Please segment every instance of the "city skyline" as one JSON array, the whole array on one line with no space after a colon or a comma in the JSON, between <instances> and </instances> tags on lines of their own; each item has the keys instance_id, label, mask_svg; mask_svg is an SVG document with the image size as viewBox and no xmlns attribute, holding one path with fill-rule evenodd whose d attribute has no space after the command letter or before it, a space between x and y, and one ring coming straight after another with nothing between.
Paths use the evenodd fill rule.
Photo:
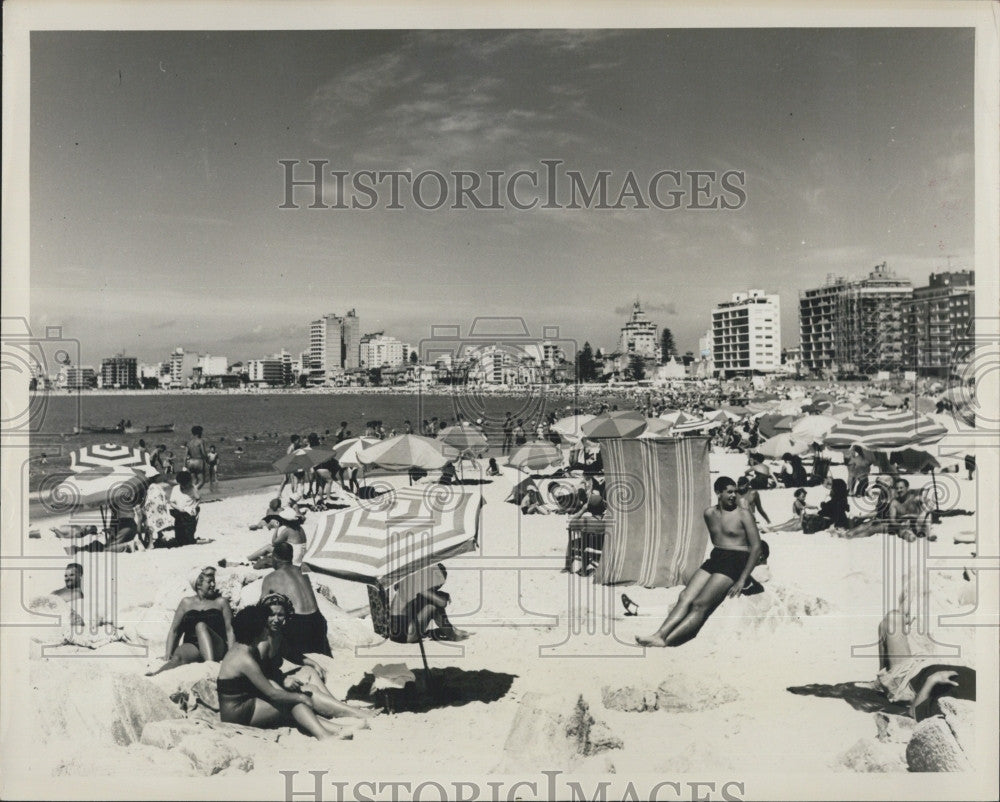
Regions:
<instances>
[{"instance_id":1,"label":"city skyline","mask_svg":"<svg viewBox=\"0 0 1000 802\"><path fill-rule=\"evenodd\" d=\"M680 352L696 350L714 306L734 292L755 286L781 295L783 346L793 348L798 290L820 285L828 274L862 275L882 261L918 286L933 272L973 268L973 34L971 29L875 29L169 32L37 32L32 35L31 318L33 326L62 325L91 361L124 348L146 360L178 346L246 358L308 343L308 322L334 309L360 308L365 331L383 330L414 344L440 323L468 327L478 315L523 316L534 333L551 324L575 339L612 349L625 310L638 295L653 323L672 330ZM542 160L557 159L591 184L602 171L611 171L612 199L630 171L645 189L658 170L744 172L746 203L731 210L566 208L521 210L309 209L300 189L300 209L279 209L285 199L282 161L327 160L330 169L422 171L543 171Z\"/></svg>"}]
</instances>

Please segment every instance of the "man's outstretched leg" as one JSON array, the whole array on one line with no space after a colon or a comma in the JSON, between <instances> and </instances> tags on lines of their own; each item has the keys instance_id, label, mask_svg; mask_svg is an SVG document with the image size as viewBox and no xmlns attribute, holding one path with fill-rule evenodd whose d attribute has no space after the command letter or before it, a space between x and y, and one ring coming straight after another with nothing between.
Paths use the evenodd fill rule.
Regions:
<instances>
[{"instance_id":1,"label":"man's outstretched leg","mask_svg":"<svg viewBox=\"0 0 1000 802\"><path fill-rule=\"evenodd\" d=\"M656 632L649 636L636 636L636 640L640 645L661 647L666 646L666 638L684 619L688 614L692 604L707 584L711 576L708 572L699 569L679 596L677 602Z\"/></svg>"},{"instance_id":2,"label":"man's outstretched leg","mask_svg":"<svg viewBox=\"0 0 1000 802\"><path fill-rule=\"evenodd\" d=\"M665 640L665 646L675 646L680 645L695 637L707 619L725 598L734 583L731 577L721 574L713 574L697 597L691 604L689 613L680 624L675 627Z\"/></svg>"}]
</instances>

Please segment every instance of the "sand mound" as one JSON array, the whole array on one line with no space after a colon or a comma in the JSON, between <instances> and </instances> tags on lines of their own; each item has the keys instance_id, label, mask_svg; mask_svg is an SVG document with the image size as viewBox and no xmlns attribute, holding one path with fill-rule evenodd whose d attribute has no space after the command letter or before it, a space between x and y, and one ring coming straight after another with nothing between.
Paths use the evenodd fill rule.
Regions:
<instances>
[{"instance_id":1,"label":"sand mound","mask_svg":"<svg viewBox=\"0 0 1000 802\"><path fill-rule=\"evenodd\" d=\"M585 759L613 749L620 749L624 744L603 722L593 719L589 706L582 696L573 697L560 694L541 694L531 692L523 697L504 746L504 757L496 771L500 773L514 773L535 770L571 769Z\"/></svg>"},{"instance_id":2,"label":"sand mound","mask_svg":"<svg viewBox=\"0 0 1000 802\"><path fill-rule=\"evenodd\" d=\"M739 693L730 685L679 676L662 683L657 688L629 686L619 687L605 686L602 690L602 701L605 708L627 712L666 711L671 712L690 712L708 710L739 699Z\"/></svg>"}]
</instances>

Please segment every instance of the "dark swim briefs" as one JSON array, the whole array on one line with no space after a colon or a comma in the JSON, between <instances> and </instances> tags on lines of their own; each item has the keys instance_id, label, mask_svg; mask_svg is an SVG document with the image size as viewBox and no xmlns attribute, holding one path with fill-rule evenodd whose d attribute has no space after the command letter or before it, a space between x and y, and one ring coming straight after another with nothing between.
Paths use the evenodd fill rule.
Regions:
<instances>
[{"instance_id":1,"label":"dark swim briefs","mask_svg":"<svg viewBox=\"0 0 1000 802\"><path fill-rule=\"evenodd\" d=\"M293 663L302 664L305 653L315 653L331 656L332 654L327 637L327 621L318 610L310 614L293 614L289 615L284 631L284 656Z\"/></svg>"},{"instance_id":2,"label":"dark swim briefs","mask_svg":"<svg viewBox=\"0 0 1000 802\"><path fill-rule=\"evenodd\" d=\"M746 567L750 552L717 548L713 548L708 559L699 568L711 574L722 574L728 577L734 582L738 580Z\"/></svg>"}]
</instances>

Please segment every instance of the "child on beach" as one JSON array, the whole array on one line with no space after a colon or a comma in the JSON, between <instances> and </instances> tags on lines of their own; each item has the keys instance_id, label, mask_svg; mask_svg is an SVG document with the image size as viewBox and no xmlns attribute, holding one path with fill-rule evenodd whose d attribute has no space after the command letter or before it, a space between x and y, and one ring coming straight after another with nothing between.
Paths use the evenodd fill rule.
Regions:
<instances>
[{"instance_id":1,"label":"child on beach","mask_svg":"<svg viewBox=\"0 0 1000 802\"><path fill-rule=\"evenodd\" d=\"M208 476L208 480L211 492L217 492L218 472L218 455L215 445L208 447L206 466Z\"/></svg>"},{"instance_id":2,"label":"child on beach","mask_svg":"<svg viewBox=\"0 0 1000 802\"><path fill-rule=\"evenodd\" d=\"M787 531L801 531L803 524L803 517L808 510L818 510L818 507L806 504L806 488L799 488L795 490L792 511L792 517L781 524L777 524L772 526L762 527L762 531L774 532Z\"/></svg>"}]
</instances>

